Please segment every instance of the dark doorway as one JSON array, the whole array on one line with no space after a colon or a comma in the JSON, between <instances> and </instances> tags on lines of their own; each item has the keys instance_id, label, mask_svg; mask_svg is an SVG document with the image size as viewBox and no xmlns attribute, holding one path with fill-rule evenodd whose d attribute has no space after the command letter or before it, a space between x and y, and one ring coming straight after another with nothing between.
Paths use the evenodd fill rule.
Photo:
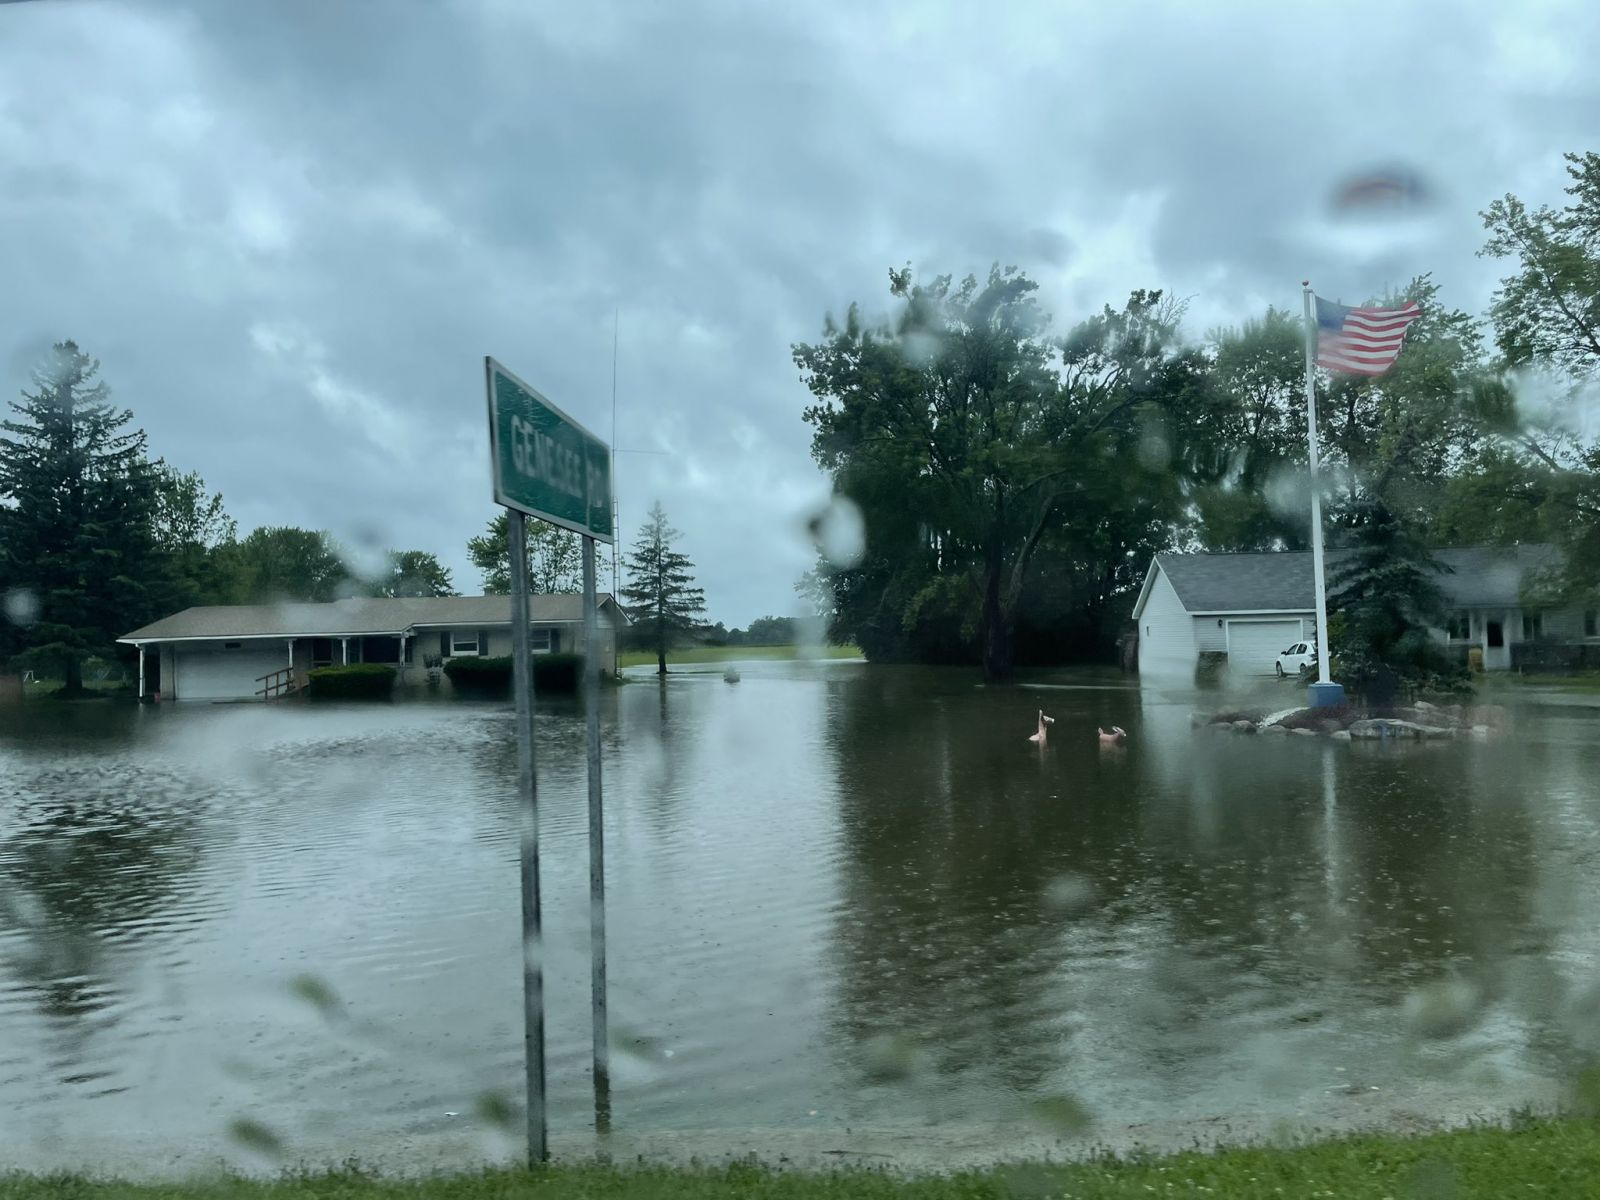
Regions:
<instances>
[{"instance_id":1,"label":"dark doorway","mask_svg":"<svg viewBox=\"0 0 1600 1200\"><path fill-rule=\"evenodd\" d=\"M1500 648L1504 646L1504 636L1502 622L1492 620L1486 623L1486 639L1488 648Z\"/></svg>"}]
</instances>

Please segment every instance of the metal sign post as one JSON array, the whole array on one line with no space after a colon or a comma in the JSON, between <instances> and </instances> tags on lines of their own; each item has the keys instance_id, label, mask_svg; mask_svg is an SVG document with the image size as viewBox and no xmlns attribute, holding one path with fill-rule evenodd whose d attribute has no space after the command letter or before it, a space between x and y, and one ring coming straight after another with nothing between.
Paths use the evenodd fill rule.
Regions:
<instances>
[{"instance_id":1,"label":"metal sign post","mask_svg":"<svg viewBox=\"0 0 1600 1200\"><path fill-rule=\"evenodd\" d=\"M611 1112L608 1043L606 934L605 919L604 830L599 723L599 680L600 636L596 587L596 555L594 538L583 538L585 653L583 682L586 713L590 874L592 1042L593 1083L596 1133L609 1133Z\"/></svg>"},{"instance_id":2,"label":"metal sign post","mask_svg":"<svg viewBox=\"0 0 1600 1200\"><path fill-rule=\"evenodd\" d=\"M508 509L508 541L512 594L513 685L516 715L519 807L521 822L521 912L522 916L527 1136L529 1163L542 1163L548 1158L546 1103L542 951L542 921L539 880L539 826L533 728L534 714L525 515L518 509Z\"/></svg>"},{"instance_id":3,"label":"metal sign post","mask_svg":"<svg viewBox=\"0 0 1600 1200\"><path fill-rule=\"evenodd\" d=\"M534 695L525 517L533 516L582 535L583 542L585 650L584 677L588 779L594 1097L597 1133L608 1133L610 1124L604 883L604 842L599 723L599 673L600 639L596 589L595 540L615 545L610 448L490 357L485 360L494 500L507 509L512 592L513 670L518 748L519 809L523 823L521 856L528 1159L537 1164L548 1158L539 858L539 831L533 731Z\"/></svg>"}]
</instances>

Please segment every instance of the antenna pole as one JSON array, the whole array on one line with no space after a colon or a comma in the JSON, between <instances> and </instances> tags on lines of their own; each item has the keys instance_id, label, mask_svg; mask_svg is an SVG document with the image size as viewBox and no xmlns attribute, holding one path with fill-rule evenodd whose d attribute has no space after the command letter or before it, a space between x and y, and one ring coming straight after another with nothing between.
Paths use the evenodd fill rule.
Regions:
<instances>
[{"instance_id":1,"label":"antenna pole","mask_svg":"<svg viewBox=\"0 0 1600 1200\"><path fill-rule=\"evenodd\" d=\"M615 465L616 459L617 403L617 372L619 317L620 309L614 308L613 364L611 427L611 463L613 535L615 539L612 546L613 587L612 592L613 602L620 605L618 568L620 549L620 530L619 526L620 506L618 498Z\"/></svg>"}]
</instances>

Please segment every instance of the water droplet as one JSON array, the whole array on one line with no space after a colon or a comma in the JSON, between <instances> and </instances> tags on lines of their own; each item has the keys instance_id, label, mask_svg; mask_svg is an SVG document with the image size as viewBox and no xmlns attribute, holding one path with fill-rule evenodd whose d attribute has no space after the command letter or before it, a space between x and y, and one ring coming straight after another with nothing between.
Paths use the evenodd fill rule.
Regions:
<instances>
[{"instance_id":1,"label":"water droplet","mask_svg":"<svg viewBox=\"0 0 1600 1200\"><path fill-rule=\"evenodd\" d=\"M905 1034L881 1034L868 1039L862 1046L862 1059L864 1072L869 1081L880 1083L898 1082L911 1077L919 1065L921 1054L914 1041Z\"/></svg>"},{"instance_id":2,"label":"water droplet","mask_svg":"<svg viewBox=\"0 0 1600 1200\"><path fill-rule=\"evenodd\" d=\"M316 1008L324 1017L331 1017L340 1010L340 1002L335 992L327 983L313 975L305 974L297 976L290 982L289 987L292 994Z\"/></svg>"},{"instance_id":3,"label":"water droplet","mask_svg":"<svg viewBox=\"0 0 1600 1200\"><path fill-rule=\"evenodd\" d=\"M1088 1129L1093 1123L1093 1116L1083 1104L1071 1096L1059 1095L1039 1098L1029 1105L1029 1114L1036 1123L1053 1132L1065 1135L1075 1135Z\"/></svg>"},{"instance_id":4,"label":"water droplet","mask_svg":"<svg viewBox=\"0 0 1600 1200\"><path fill-rule=\"evenodd\" d=\"M1472 1026L1477 1019L1479 995L1478 989L1466 981L1453 979L1428 984L1411 992L1404 1001L1403 1014L1408 1027L1415 1036L1430 1039L1440 1039L1458 1036Z\"/></svg>"},{"instance_id":5,"label":"water droplet","mask_svg":"<svg viewBox=\"0 0 1600 1200\"><path fill-rule=\"evenodd\" d=\"M228 1136L241 1145L260 1154L272 1157L280 1157L284 1151L284 1146L281 1138L269 1128L260 1122L247 1118L237 1118L229 1125Z\"/></svg>"},{"instance_id":6,"label":"water droplet","mask_svg":"<svg viewBox=\"0 0 1600 1200\"><path fill-rule=\"evenodd\" d=\"M12 623L25 626L33 624L39 618L40 604L37 596L32 590L25 588L14 588L7 591L0 600L0 612Z\"/></svg>"},{"instance_id":7,"label":"water droplet","mask_svg":"<svg viewBox=\"0 0 1600 1200\"><path fill-rule=\"evenodd\" d=\"M1079 874L1069 873L1057 877L1046 883L1041 896L1041 905L1047 912L1064 914L1083 912L1093 906L1095 899L1095 887L1089 879Z\"/></svg>"},{"instance_id":8,"label":"water droplet","mask_svg":"<svg viewBox=\"0 0 1600 1200\"><path fill-rule=\"evenodd\" d=\"M474 1116L479 1122L497 1128L510 1129L517 1117L517 1109L504 1094L496 1091L486 1091L479 1096L474 1105Z\"/></svg>"},{"instance_id":9,"label":"water droplet","mask_svg":"<svg viewBox=\"0 0 1600 1200\"><path fill-rule=\"evenodd\" d=\"M865 524L860 508L846 496L836 494L824 508L809 519L807 527L818 552L829 565L836 569L851 569L860 564L865 552Z\"/></svg>"}]
</instances>

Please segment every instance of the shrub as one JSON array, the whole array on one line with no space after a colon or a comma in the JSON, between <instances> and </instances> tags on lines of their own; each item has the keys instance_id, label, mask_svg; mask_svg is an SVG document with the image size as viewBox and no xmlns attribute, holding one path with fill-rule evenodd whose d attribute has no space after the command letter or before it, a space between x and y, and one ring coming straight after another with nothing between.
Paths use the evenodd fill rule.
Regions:
<instances>
[{"instance_id":1,"label":"shrub","mask_svg":"<svg viewBox=\"0 0 1600 1200\"><path fill-rule=\"evenodd\" d=\"M551 692L575 692L579 689L582 673L583 656L578 654L550 654L534 657L534 679L536 691Z\"/></svg>"},{"instance_id":2,"label":"shrub","mask_svg":"<svg viewBox=\"0 0 1600 1200\"><path fill-rule=\"evenodd\" d=\"M315 668L308 673L309 695L314 699L346 699L367 700L390 699L396 670L392 667L380 664L352 664Z\"/></svg>"},{"instance_id":3,"label":"shrub","mask_svg":"<svg viewBox=\"0 0 1600 1200\"><path fill-rule=\"evenodd\" d=\"M444 671L454 687L463 694L477 696L493 696L509 694L512 674L512 657L462 657L449 659L444 666Z\"/></svg>"},{"instance_id":4,"label":"shrub","mask_svg":"<svg viewBox=\"0 0 1600 1200\"><path fill-rule=\"evenodd\" d=\"M511 691L513 660L511 656L497 657L470 657L452 658L443 667L453 686L465 694L476 696L505 696ZM575 692L579 687L583 657L576 654L548 654L533 657L535 693Z\"/></svg>"}]
</instances>

